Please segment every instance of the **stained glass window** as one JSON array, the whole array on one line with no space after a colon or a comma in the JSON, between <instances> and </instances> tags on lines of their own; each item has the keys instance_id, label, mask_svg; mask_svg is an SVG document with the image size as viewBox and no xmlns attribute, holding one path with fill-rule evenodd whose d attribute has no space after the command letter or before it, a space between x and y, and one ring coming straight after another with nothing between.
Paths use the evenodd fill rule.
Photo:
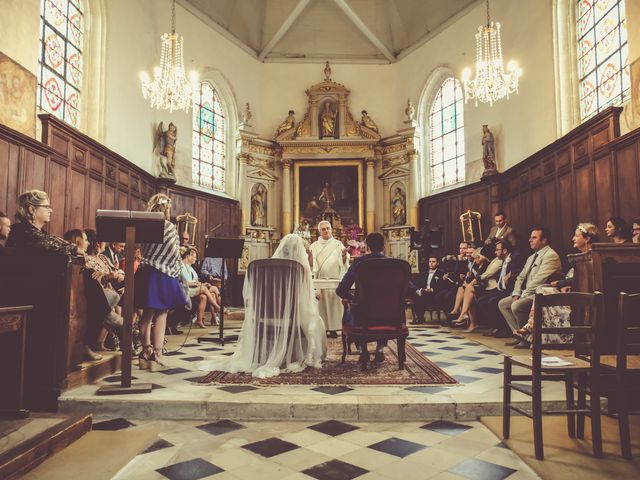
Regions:
<instances>
[{"instance_id":1,"label":"stained glass window","mask_svg":"<svg viewBox=\"0 0 640 480\"><path fill-rule=\"evenodd\" d=\"M82 4L82 0L42 0L41 5L39 74L38 83L38 106L77 128L80 120L83 62L84 17Z\"/></svg>"},{"instance_id":2,"label":"stained glass window","mask_svg":"<svg viewBox=\"0 0 640 480\"><path fill-rule=\"evenodd\" d=\"M201 82L199 91L194 95L192 144L192 182L197 185L221 191L225 191L225 168L226 150L225 137L226 133L225 126L225 116L219 96L213 87L209 82Z\"/></svg>"},{"instance_id":3,"label":"stained glass window","mask_svg":"<svg viewBox=\"0 0 640 480\"><path fill-rule=\"evenodd\" d=\"M625 0L578 0L576 13L577 25L578 70L581 120L586 120L608 106L620 105L630 97L630 79L628 59L627 25L625 13Z\"/></svg>"},{"instance_id":4,"label":"stained glass window","mask_svg":"<svg viewBox=\"0 0 640 480\"><path fill-rule=\"evenodd\" d=\"M464 181L465 175L463 96L460 82L453 77L449 77L442 84L432 104L429 119L430 163L431 176L433 189L438 189Z\"/></svg>"}]
</instances>

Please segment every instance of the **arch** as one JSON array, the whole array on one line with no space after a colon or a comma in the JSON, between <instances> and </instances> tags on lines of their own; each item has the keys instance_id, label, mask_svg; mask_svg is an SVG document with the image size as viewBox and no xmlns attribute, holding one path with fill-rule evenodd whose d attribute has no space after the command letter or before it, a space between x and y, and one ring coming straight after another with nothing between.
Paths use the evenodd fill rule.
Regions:
<instances>
[{"instance_id":1,"label":"arch","mask_svg":"<svg viewBox=\"0 0 640 480\"><path fill-rule=\"evenodd\" d=\"M420 97L418 109L418 116L423 142L423 160L420 164L419 176L422 195L458 184L465 181L464 111L462 93L462 87L451 69L441 65L433 71L427 81ZM438 129L436 124L431 124L435 113L439 113L441 118L446 109L442 108L434 110L434 103L442 93L442 87L449 88L453 85L455 92L452 105L456 114L454 119L453 130ZM453 134L455 147L455 153L445 166L444 157L437 159L438 152L434 144L440 137L444 140L445 134L449 135ZM438 174L445 171L445 167L451 167L451 161L455 161L454 178L448 175L452 171L448 168L442 182L434 177L434 172ZM441 166L434 166L436 161ZM447 147L447 153L451 150ZM451 105L444 105L445 108ZM451 137L447 136L447 140Z\"/></svg>"},{"instance_id":2,"label":"arch","mask_svg":"<svg viewBox=\"0 0 640 480\"><path fill-rule=\"evenodd\" d=\"M208 83L216 93L221 107L224 114L225 127L224 138L225 150L224 173L224 188L215 192L232 197L236 197L239 179L237 177L238 170L235 163L236 154L236 135L238 127L238 111L234 93L230 84L219 70L210 68L201 72L201 83ZM210 190L210 188L203 187L194 181L192 185ZM195 158L192 162L192 180L194 179L193 174ZM192 115L197 115L195 103ZM192 152L196 149L192 144Z\"/></svg>"}]
</instances>

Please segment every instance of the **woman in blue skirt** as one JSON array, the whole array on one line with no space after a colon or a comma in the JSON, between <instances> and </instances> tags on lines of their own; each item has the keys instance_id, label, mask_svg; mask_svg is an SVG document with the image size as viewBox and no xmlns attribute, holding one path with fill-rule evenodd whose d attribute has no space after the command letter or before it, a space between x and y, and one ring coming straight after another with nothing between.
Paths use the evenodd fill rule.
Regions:
<instances>
[{"instance_id":1,"label":"woman in blue skirt","mask_svg":"<svg viewBox=\"0 0 640 480\"><path fill-rule=\"evenodd\" d=\"M163 213L165 218L164 227L164 237L162 243L141 245L142 260L135 276L135 307L143 310L139 325L139 329L143 350L139 357L140 368L149 368L153 371L167 367L162 352L167 316L169 310L181 307L187 303L180 281L181 265L179 238L176 228L170 221L171 200L167 195L159 193L151 197L148 203L148 211Z\"/></svg>"}]
</instances>

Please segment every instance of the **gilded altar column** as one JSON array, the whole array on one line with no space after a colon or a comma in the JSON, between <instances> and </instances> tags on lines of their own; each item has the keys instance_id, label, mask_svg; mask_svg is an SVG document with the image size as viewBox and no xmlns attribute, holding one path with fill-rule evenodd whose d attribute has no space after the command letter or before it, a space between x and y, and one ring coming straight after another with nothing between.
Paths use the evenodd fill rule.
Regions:
<instances>
[{"instance_id":1,"label":"gilded altar column","mask_svg":"<svg viewBox=\"0 0 640 480\"><path fill-rule=\"evenodd\" d=\"M246 154L238 154L239 169L238 197L240 201L241 213L241 235L244 235L246 227L248 223L247 221L250 217L246 211L249 207L249 203L246 197L247 193L247 163L248 159Z\"/></svg>"},{"instance_id":2,"label":"gilded altar column","mask_svg":"<svg viewBox=\"0 0 640 480\"><path fill-rule=\"evenodd\" d=\"M418 156L417 151L413 150L408 152L409 167L410 173L408 199L407 198L409 207L408 212L408 224L417 229L419 228L418 207L419 185L418 162Z\"/></svg>"},{"instance_id":3,"label":"gilded altar column","mask_svg":"<svg viewBox=\"0 0 640 480\"><path fill-rule=\"evenodd\" d=\"M346 98L344 95L340 95L339 100L339 137L343 139L346 135Z\"/></svg>"},{"instance_id":4,"label":"gilded altar column","mask_svg":"<svg viewBox=\"0 0 640 480\"><path fill-rule=\"evenodd\" d=\"M283 235L290 233L292 228L291 225L291 184L290 173L291 161L283 158L282 163L283 170L282 175L282 221L281 230Z\"/></svg>"},{"instance_id":5,"label":"gilded altar column","mask_svg":"<svg viewBox=\"0 0 640 480\"><path fill-rule=\"evenodd\" d=\"M373 233L375 226L375 195L374 174L375 162L374 158L368 158L365 160L366 164L366 228L366 233Z\"/></svg>"},{"instance_id":6,"label":"gilded altar column","mask_svg":"<svg viewBox=\"0 0 640 480\"><path fill-rule=\"evenodd\" d=\"M319 136L318 121L318 100L314 98L310 100L310 107L309 111L310 119L310 126L311 136L315 136L315 137Z\"/></svg>"}]
</instances>

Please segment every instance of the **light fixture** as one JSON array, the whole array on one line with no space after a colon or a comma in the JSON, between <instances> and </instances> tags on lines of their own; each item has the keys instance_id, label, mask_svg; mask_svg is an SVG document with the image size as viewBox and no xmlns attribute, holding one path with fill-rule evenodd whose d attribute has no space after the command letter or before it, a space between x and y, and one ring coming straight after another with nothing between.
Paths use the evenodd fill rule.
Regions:
<instances>
[{"instance_id":1,"label":"light fixture","mask_svg":"<svg viewBox=\"0 0 640 480\"><path fill-rule=\"evenodd\" d=\"M494 102L513 93L518 93L518 81L522 71L515 61L509 61L506 73L503 64L501 38L499 21L495 23L490 20L489 0L486 0L487 22L486 26L481 25L476 36L476 78L471 79L471 68L466 68L463 72L462 76L466 101L473 98L477 107L478 102L489 103L491 107Z\"/></svg>"},{"instance_id":2,"label":"light fixture","mask_svg":"<svg viewBox=\"0 0 640 480\"><path fill-rule=\"evenodd\" d=\"M154 68L153 81L145 71L140 74L144 99L149 99L152 107L171 111L180 110L188 111L192 106L192 96L197 87L198 78L196 72L190 72L188 80L185 74L183 55L183 37L178 35L175 30L175 0L172 0L171 34L163 34L161 38L162 44L160 66Z\"/></svg>"}]
</instances>

